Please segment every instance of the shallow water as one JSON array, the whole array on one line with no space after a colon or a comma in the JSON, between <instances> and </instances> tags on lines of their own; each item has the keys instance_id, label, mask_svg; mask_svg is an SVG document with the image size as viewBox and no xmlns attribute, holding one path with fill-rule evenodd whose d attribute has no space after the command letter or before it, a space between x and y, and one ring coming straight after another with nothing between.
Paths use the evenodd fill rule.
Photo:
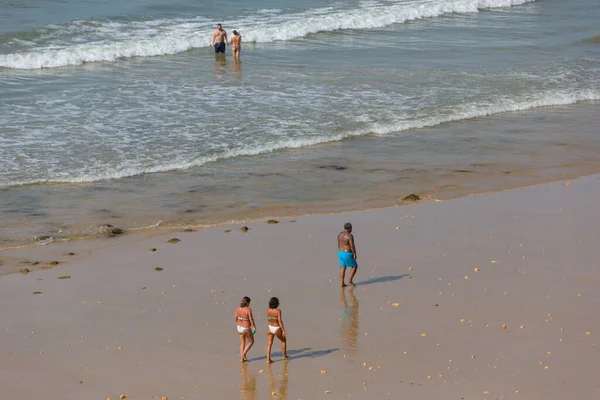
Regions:
<instances>
[{"instance_id":1,"label":"shallow water","mask_svg":"<svg viewBox=\"0 0 600 400\"><path fill-rule=\"evenodd\" d=\"M598 147L598 105L592 101L600 98L600 48L596 45L598 9L591 0L569 2L508 0L344 2L224 2L200 5L186 0L162 4L148 1L89 3L26 1L6 9L0 17L0 235L2 246L31 242L40 235L64 238L97 234L101 223L128 227L201 225L241 219L386 206L412 191L441 199L599 171L595 157ZM213 27L219 20L228 29L241 28L244 39L242 63L214 56L207 44Z\"/></svg>"}]
</instances>

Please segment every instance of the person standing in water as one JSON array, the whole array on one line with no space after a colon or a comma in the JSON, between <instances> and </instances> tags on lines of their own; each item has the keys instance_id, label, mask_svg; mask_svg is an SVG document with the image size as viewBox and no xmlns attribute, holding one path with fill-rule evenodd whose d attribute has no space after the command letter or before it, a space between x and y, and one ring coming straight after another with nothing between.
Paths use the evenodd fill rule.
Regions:
<instances>
[{"instance_id":1,"label":"person standing in water","mask_svg":"<svg viewBox=\"0 0 600 400\"><path fill-rule=\"evenodd\" d=\"M246 355L253 345L254 343L254 336L256 329L251 308L250 307L251 299L246 296L242 298L239 306L236 310L235 314L235 318L240 341L240 348L241 362L246 362L247 361Z\"/></svg>"},{"instance_id":2,"label":"person standing in water","mask_svg":"<svg viewBox=\"0 0 600 400\"><path fill-rule=\"evenodd\" d=\"M217 24L217 29L213 33L212 41L212 45L214 48L216 54L224 54L227 43L228 45L227 32L223 29L222 24Z\"/></svg>"},{"instance_id":3,"label":"person standing in water","mask_svg":"<svg viewBox=\"0 0 600 400\"><path fill-rule=\"evenodd\" d=\"M341 287L347 286L344 282L345 278L346 268L352 268L350 272L350 276L348 281L348 285L354 285L353 279L358 269L356 248L354 242L354 237L352 234L352 226L349 222L344 225L344 231L340 232L337 237L338 245L338 255L340 266L340 279Z\"/></svg>"},{"instance_id":4,"label":"person standing in water","mask_svg":"<svg viewBox=\"0 0 600 400\"><path fill-rule=\"evenodd\" d=\"M289 360L286 350L287 346L287 341L286 334L282 319L281 311L279 308L279 301L277 297L272 297L269 302L269 307L267 310L267 317L268 325L267 336L268 342L266 351L267 363L273 363L271 356L271 349L275 335L281 342L282 348L282 358L285 360Z\"/></svg>"},{"instance_id":5,"label":"person standing in water","mask_svg":"<svg viewBox=\"0 0 600 400\"><path fill-rule=\"evenodd\" d=\"M237 30L233 30L233 37L231 38L232 52L234 59L239 60L240 56L241 48L241 38L242 38L241 34Z\"/></svg>"}]
</instances>

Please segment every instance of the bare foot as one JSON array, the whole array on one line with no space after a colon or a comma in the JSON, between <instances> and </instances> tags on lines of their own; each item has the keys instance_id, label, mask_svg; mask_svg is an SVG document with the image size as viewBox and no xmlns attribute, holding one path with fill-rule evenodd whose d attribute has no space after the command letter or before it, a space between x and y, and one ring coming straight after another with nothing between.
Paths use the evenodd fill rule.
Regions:
<instances>
[{"instance_id":1,"label":"bare foot","mask_svg":"<svg viewBox=\"0 0 600 400\"><path fill-rule=\"evenodd\" d=\"M267 359L267 363L270 363L268 364L275 362L271 359Z\"/></svg>"},{"instance_id":2,"label":"bare foot","mask_svg":"<svg viewBox=\"0 0 600 400\"><path fill-rule=\"evenodd\" d=\"M244 355L241 359L241 362L248 362L248 360Z\"/></svg>"},{"instance_id":3,"label":"bare foot","mask_svg":"<svg viewBox=\"0 0 600 400\"><path fill-rule=\"evenodd\" d=\"M283 354L282 359L286 360L290 360L292 358L286 355L284 355Z\"/></svg>"},{"instance_id":4,"label":"bare foot","mask_svg":"<svg viewBox=\"0 0 600 400\"><path fill-rule=\"evenodd\" d=\"M347 285L354 286L356 285L351 281L347 283L349 284Z\"/></svg>"},{"instance_id":5,"label":"bare foot","mask_svg":"<svg viewBox=\"0 0 600 400\"><path fill-rule=\"evenodd\" d=\"M342 283L341 286L343 288L347 286L346 284Z\"/></svg>"}]
</instances>

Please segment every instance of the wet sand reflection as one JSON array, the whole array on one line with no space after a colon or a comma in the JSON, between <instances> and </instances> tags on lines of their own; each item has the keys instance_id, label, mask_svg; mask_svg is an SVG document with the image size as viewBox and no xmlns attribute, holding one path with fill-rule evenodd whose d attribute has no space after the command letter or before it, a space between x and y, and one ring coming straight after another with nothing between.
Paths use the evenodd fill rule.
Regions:
<instances>
[{"instance_id":1,"label":"wet sand reflection","mask_svg":"<svg viewBox=\"0 0 600 400\"><path fill-rule=\"evenodd\" d=\"M354 293L355 286L349 286L349 287L341 289L341 295L340 299L341 303L341 330L342 346L344 353L350 356L356 354L359 324L359 303ZM348 303L346 296L346 290L349 297L350 303Z\"/></svg>"},{"instance_id":2,"label":"wet sand reflection","mask_svg":"<svg viewBox=\"0 0 600 400\"><path fill-rule=\"evenodd\" d=\"M271 398L275 400L288 400L288 361L282 361L281 363L277 363L274 365L282 365L281 369L281 373L276 378L273 374L273 368L277 368L277 366L272 366L275 364L268 364L268 373L270 385Z\"/></svg>"},{"instance_id":3,"label":"wet sand reflection","mask_svg":"<svg viewBox=\"0 0 600 400\"><path fill-rule=\"evenodd\" d=\"M240 393L240 400L258 400L258 392L256 386L256 376L252 372L248 371L248 363L242 363L240 370L241 374Z\"/></svg>"}]
</instances>

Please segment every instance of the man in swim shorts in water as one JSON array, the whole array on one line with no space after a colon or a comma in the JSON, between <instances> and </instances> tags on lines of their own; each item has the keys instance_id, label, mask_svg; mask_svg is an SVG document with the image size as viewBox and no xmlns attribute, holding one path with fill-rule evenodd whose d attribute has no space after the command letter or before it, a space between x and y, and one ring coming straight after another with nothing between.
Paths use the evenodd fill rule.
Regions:
<instances>
[{"instance_id":1,"label":"man in swim shorts in water","mask_svg":"<svg viewBox=\"0 0 600 400\"><path fill-rule=\"evenodd\" d=\"M217 29L213 32L212 45L214 48L216 54L225 53L225 48L228 43L227 36L227 32L222 28L222 24L218 24Z\"/></svg>"},{"instance_id":2,"label":"man in swim shorts in water","mask_svg":"<svg viewBox=\"0 0 600 400\"><path fill-rule=\"evenodd\" d=\"M356 248L354 242L354 238L352 234L352 227L351 223L346 223L344 226L344 231L340 232L337 237L338 243L338 256L340 264L340 277L341 287L347 286L344 282L345 278L346 268L352 268L350 272L350 276L348 281L348 285L354 285L353 279L357 271L358 265L356 260L357 258Z\"/></svg>"}]
</instances>

